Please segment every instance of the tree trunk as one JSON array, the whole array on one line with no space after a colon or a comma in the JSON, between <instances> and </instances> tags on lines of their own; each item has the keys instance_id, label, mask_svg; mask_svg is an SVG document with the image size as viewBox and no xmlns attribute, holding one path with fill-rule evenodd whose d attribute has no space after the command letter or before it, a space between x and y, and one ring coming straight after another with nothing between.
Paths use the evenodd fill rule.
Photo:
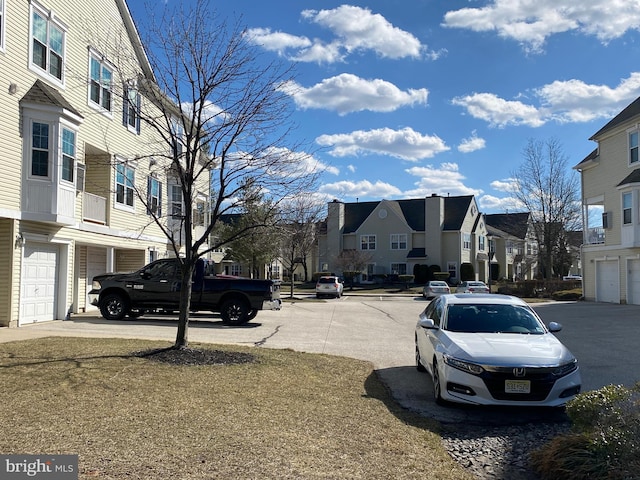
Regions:
<instances>
[{"instance_id":1,"label":"tree trunk","mask_svg":"<svg viewBox=\"0 0 640 480\"><path fill-rule=\"evenodd\" d=\"M195 265L192 263L185 263L182 267L181 285L180 296L179 311L178 326L176 339L173 349L184 349L188 347L188 330L190 309L192 288L192 279Z\"/></svg>"}]
</instances>

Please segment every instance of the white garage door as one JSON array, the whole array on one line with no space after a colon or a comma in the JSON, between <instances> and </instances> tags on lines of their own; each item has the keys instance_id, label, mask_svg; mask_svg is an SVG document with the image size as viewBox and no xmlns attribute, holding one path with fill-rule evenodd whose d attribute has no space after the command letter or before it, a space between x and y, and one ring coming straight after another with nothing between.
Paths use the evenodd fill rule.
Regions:
<instances>
[{"instance_id":1,"label":"white garage door","mask_svg":"<svg viewBox=\"0 0 640 480\"><path fill-rule=\"evenodd\" d=\"M596 301L600 302L619 303L620 301L619 290L620 292L619 283L618 262L614 260L615 261L598 261L596 264Z\"/></svg>"},{"instance_id":2,"label":"white garage door","mask_svg":"<svg viewBox=\"0 0 640 480\"><path fill-rule=\"evenodd\" d=\"M631 260L629 262L628 277L627 281L628 285L628 296L627 303L632 304L640 305L640 260Z\"/></svg>"},{"instance_id":3,"label":"white garage door","mask_svg":"<svg viewBox=\"0 0 640 480\"><path fill-rule=\"evenodd\" d=\"M27 242L24 248L23 270L21 296L21 312L19 320L19 325L55 319L57 291L57 277L59 253L59 247L46 244L42 244Z\"/></svg>"},{"instance_id":4,"label":"white garage door","mask_svg":"<svg viewBox=\"0 0 640 480\"><path fill-rule=\"evenodd\" d=\"M92 280L94 276L106 273L106 248L87 247L87 270L86 274L87 286L86 291L87 295L86 302L86 311L98 310L96 306L91 305L88 298L88 294L92 287Z\"/></svg>"}]
</instances>

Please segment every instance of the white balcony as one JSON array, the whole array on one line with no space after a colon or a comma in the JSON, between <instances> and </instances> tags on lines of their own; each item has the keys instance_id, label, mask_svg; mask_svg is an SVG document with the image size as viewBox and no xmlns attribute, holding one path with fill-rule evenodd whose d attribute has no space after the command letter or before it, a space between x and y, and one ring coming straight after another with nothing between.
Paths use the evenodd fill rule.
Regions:
<instances>
[{"instance_id":1,"label":"white balcony","mask_svg":"<svg viewBox=\"0 0 640 480\"><path fill-rule=\"evenodd\" d=\"M90 193L84 192L83 195L83 221L106 225L106 211L107 201L105 197L98 196Z\"/></svg>"}]
</instances>

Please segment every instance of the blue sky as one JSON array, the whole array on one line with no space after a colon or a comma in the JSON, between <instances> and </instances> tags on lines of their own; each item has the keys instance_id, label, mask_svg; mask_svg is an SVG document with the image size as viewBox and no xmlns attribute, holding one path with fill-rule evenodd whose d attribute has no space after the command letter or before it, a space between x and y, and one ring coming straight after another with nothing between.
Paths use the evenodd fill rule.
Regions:
<instances>
[{"instance_id":1,"label":"blue sky","mask_svg":"<svg viewBox=\"0 0 640 480\"><path fill-rule=\"evenodd\" d=\"M468 0L380 0L343 2L330 0L251 0L217 1L210 2L220 16L234 20L241 16L254 44L267 55L296 63L296 85L292 85L291 101L295 103L296 136L315 145L314 157L324 170L318 193L328 200L335 198L347 202L424 197L436 193L443 195L475 195L486 214L521 210L510 193L512 173L525 161L521 153L529 140L559 139L570 166L577 164L597 146L589 137L640 95L640 10L637 0ZM127 0L135 21L139 26L146 11L142 0Z\"/></svg>"}]
</instances>

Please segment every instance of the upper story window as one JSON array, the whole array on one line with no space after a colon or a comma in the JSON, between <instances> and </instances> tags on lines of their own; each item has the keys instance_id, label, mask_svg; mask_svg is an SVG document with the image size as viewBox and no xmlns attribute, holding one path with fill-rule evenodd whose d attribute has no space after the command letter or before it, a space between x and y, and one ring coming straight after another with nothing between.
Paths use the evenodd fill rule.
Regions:
<instances>
[{"instance_id":1,"label":"upper story window","mask_svg":"<svg viewBox=\"0 0 640 480\"><path fill-rule=\"evenodd\" d=\"M406 250L407 248L407 235L405 234L391 234L391 250Z\"/></svg>"},{"instance_id":2,"label":"upper story window","mask_svg":"<svg viewBox=\"0 0 640 480\"><path fill-rule=\"evenodd\" d=\"M629 133L629 163L634 164L638 162L639 158L639 133L637 130Z\"/></svg>"},{"instance_id":3,"label":"upper story window","mask_svg":"<svg viewBox=\"0 0 640 480\"><path fill-rule=\"evenodd\" d=\"M471 234L466 233L464 234L463 235L463 249L468 250L472 249L471 248Z\"/></svg>"},{"instance_id":4,"label":"upper story window","mask_svg":"<svg viewBox=\"0 0 640 480\"><path fill-rule=\"evenodd\" d=\"M50 178L49 168L50 142L50 125L46 123L36 122L32 122L31 143L31 176L33 177Z\"/></svg>"},{"instance_id":5,"label":"upper story window","mask_svg":"<svg viewBox=\"0 0 640 480\"><path fill-rule=\"evenodd\" d=\"M159 218L161 215L162 195L162 183L154 177L150 176L148 177L147 196L147 213L155 215Z\"/></svg>"},{"instance_id":6,"label":"upper story window","mask_svg":"<svg viewBox=\"0 0 640 480\"><path fill-rule=\"evenodd\" d=\"M74 181L74 176L76 160L76 133L70 129L62 128L62 169L61 176L63 180L73 183Z\"/></svg>"},{"instance_id":7,"label":"upper story window","mask_svg":"<svg viewBox=\"0 0 640 480\"><path fill-rule=\"evenodd\" d=\"M485 241L486 237L481 235L478 238L478 247L479 251L484 251L485 249Z\"/></svg>"},{"instance_id":8,"label":"upper story window","mask_svg":"<svg viewBox=\"0 0 640 480\"><path fill-rule=\"evenodd\" d=\"M112 112L112 90L113 68L105 61L100 58L97 54L92 52L90 55L90 61L89 68L90 72L89 91L89 101L91 105L107 112Z\"/></svg>"},{"instance_id":9,"label":"upper story window","mask_svg":"<svg viewBox=\"0 0 640 480\"><path fill-rule=\"evenodd\" d=\"M170 197L171 210L171 214L172 218L182 218L183 214L182 187L178 184L172 184L169 191Z\"/></svg>"},{"instance_id":10,"label":"upper story window","mask_svg":"<svg viewBox=\"0 0 640 480\"><path fill-rule=\"evenodd\" d=\"M627 225L632 223L632 192L622 193L622 198L623 220L623 225Z\"/></svg>"},{"instance_id":11,"label":"upper story window","mask_svg":"<svg viewBox=\"0 0 640 480\"><path fill-rule=\"evenodd\" d=\"M62 84L64 80L63 76L65 52L65 32L66 28L56 17L53 12L44 10L32 3L31 20L30 64L33 68L58 84Z\"/></svg>"},{"instance_id":12,"label":"upper story window","mask_svg":"<svg viewBox=\"0 0 640 480\"><path fill-rule=\"evenodd\" d=\"M5 0L0 0L0 51L4 51L5 47L5 30L6 4Z\"/></svg>"},{"instance_id":13,"label":"upper story window","mask_svg":"<svg viewBox=\"0 0 640 480\"><path fill-rule=\"evenodd\" d=\"M123 101L123 125L127 127L131 131L140 135L140 115L141 99L139 91L133 85L125 85Z\"/></svg>"},{"instance_id":14,"label":"upper story window","mask_svg":"<svg viewBox=\"0 0 640 480\"><path fill-rule=\"evenodd\" d=\"M361 235L361 240L360 244L361 246L361 250L375 250L376 248L376 236L374 235Z\"/></svg>"},{"instance_id":15,"label":"upper story window","mask_svg":"<svg viewBox=\"0 0 640 480\"><path fill-rule=\"evenodd\" d=\"M135 169L123 162L117 165L116 170L116 205L133 209L134 203L135 173Z\"/></svg>"},{"instance_id":16,"label":"upper story window","mask_svg":"<svg viewBox=\"0 0 640 480\"><path fill-rule=\"evenodd\" d=\"M183 153L184 133L184 128L182 122L178 119L172 116L171 121L172 131L174 148L176 157L180 157Z\"/></svg>"}]
</instances>

